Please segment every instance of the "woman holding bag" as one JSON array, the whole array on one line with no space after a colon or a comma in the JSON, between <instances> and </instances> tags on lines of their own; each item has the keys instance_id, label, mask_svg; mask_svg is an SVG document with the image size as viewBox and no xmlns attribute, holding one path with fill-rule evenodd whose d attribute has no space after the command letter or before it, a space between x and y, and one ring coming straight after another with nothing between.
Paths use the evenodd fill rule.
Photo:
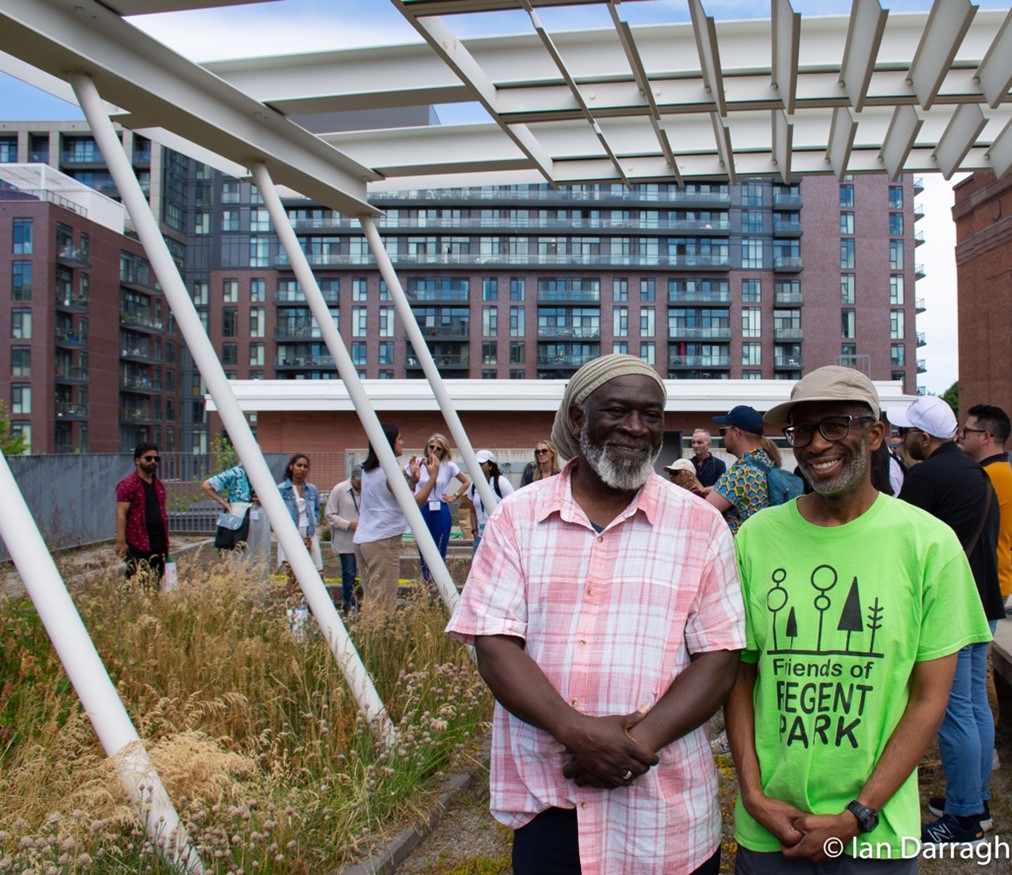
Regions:
<instances>
[{"instance_id":1,"label":"woman holding bag","mask_svg":"<svg viewBox=\"0 0 1012 875\"><path fill-rule=\"evenodd\" d=\"M245 549L248 540L250 523L250 510L253 503L257 501L244 467L240 464L202 481L201 487L206 494L220 505L223 510L218 519L214 545L221 551Z\"/></svg>"}]
</instances>

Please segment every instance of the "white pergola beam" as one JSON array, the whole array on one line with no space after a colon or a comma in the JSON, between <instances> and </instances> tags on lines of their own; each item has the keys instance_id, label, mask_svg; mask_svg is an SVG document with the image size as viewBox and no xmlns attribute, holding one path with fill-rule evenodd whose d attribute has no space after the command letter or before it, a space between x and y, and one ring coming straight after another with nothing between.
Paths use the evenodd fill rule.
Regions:
<instances>
[{"instance_id":1,"label":"white pergola beam","mask_svg":"<svg viewBox=\"0 0 1012 875\"><path fill-rule=\"evenodd\" d=\"M798 62L800 47L801 15L794 11L789 0L771 0L771 16L772 32L771 51L772 85L778 92L783 103L783 110L789 115L793 113L796 95L798 72Z\"/></svg>"},{"instance_id":2,"label":"white pergola beam","mask_svg":"<svg viewBox=\"0 0 1012 875\"><path fill-rule=\"evenodd\" d=\"M1003 100L1007 99L1009 90L1012 86L1012 10L1011 8L987 53L975 73L975 77L989 107L995 109Z\"/></svg>"},{"instance_id":3,"label":"white pergola beam","mask_svg":"<svg viewBox=\"0 0 1012 875\"><path fill-rule=\"evenodd\" d=\"M713 17L705 14L701 0L688 0L704 87L706 92L715 105L718 115L722 116L726 114L723 81L715 23Z\"/></svg>"},{"instance_id":4,"label":"white pergola beam","mask_svg":"<svg viewBox=\"0 0 1012 875\"><path fill-rule=\"evenodd\" d=\"M862 109L888 16L877 0L855 0L851 13L839 82L853 109L858 112Z\"/></svg>"},{"instance_id":5,"label":"white pergola beam","mask_svg":"<svg viewBox=\"0 0 1012 875\"><path fill-rule=\"evenodd\" d=\"M772 133L774 162L780 173L784 183L789 183L791 175L791 166L793 150L793 126L783 110L775 110L771 112L772 122Z\"/></svg>"},{"instance_id":6,"label":"white pergola beam","mask_svg":"<svg viewBox=\"0 0 1012 875\"><path fill-rule=\"evenodd\" d=\"M1010 120L999 135L994 140L986 155L996 176L1002 178L1012 170L1012 120Z\"/></svg>"},{"instance_id":7,"label":"white pergola beam","mask_svg":"<svg viewBox=\"0 0 1012 875\"><path fill-rule=\"evenodd\" d=\"M936 150L938 166L945 179L950 179L988 122L977 104L965 104L957 108L939 141Z\"/></svg>"},{"instance_id":8,"label":"white pergola beam","mask_svg":"<svg viewBox=\"0 0 1012 875\"><path fill-rule=\"evenodd\" d=\"M967 0L934 0L922 37L910 67L908 79L923 109L930 109L935 100L944 78L955 56L976 12L976 8Z\"/></svg>"},{"instance_id":9,"label":"white pergola beam","mask_svg":"<svg viewBox=\"0 0 1012 875\"><path fill-rule=\"evenodd\" d=\"M895 110L880 152L881 161L891 179L895 179L902 170L907 156L912 148L917 135L923 123L913 106L902 106Z\"/></svg>"}]
</instances>

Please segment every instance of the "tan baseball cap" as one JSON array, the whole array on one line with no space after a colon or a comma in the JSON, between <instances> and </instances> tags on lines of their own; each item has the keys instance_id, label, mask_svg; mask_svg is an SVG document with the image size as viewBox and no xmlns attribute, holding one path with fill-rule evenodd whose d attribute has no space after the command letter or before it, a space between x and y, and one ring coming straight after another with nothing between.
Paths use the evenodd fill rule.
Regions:
<instances>
[{"instance_id":1,"label":"tan baseball cap","mask_svg":"<svg viewBox=\"0 0 1012 875\"><path fill-rule=\"evenodd\" d=\"M869 378L858 370L842 366L830 365L816 369L805 376L793 386L789 400L773 407L765 414L764 419L768 424L783 425L788 422L791 411L796 404L811 401L835 401L864 403L870 406L876 418L880 418L880 405L877 391Z\"/></svg>"}]
</instances>

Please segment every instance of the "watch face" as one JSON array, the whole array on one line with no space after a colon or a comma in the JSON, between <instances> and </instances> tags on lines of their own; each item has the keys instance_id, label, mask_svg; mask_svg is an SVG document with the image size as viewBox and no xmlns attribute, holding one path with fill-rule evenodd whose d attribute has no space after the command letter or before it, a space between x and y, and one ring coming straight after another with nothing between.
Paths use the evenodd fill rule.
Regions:
<instances>
[{"instance_id":1,"label":"watch face","mask_svg":"<svg viewBox=\"0 0 1012 875\"><path fill-rule=\"evenodd\" d=\"M847 805L847 809L857 818L859 828L862 833L866 833L874 830L878 824L879 818L877 813L872 809L860 804L856 800Z\"/></svg>"}]
</instances>

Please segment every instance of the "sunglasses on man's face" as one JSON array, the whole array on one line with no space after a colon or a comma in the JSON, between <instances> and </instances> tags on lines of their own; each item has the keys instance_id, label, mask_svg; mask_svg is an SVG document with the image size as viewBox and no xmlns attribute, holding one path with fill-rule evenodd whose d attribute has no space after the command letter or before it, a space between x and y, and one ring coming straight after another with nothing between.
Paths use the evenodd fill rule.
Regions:
<instances>
[{"instance_id":1,"label":"sunglasses on man's face","mask_svg":"<svg viewBox=\"0 0 1012 875\"><path fill-rule=\"evenodd\" d=\"M161 459L158 455L154 456L145 456L141 458L141 461L159 463Z\"/></svg>"}]
</instances>

